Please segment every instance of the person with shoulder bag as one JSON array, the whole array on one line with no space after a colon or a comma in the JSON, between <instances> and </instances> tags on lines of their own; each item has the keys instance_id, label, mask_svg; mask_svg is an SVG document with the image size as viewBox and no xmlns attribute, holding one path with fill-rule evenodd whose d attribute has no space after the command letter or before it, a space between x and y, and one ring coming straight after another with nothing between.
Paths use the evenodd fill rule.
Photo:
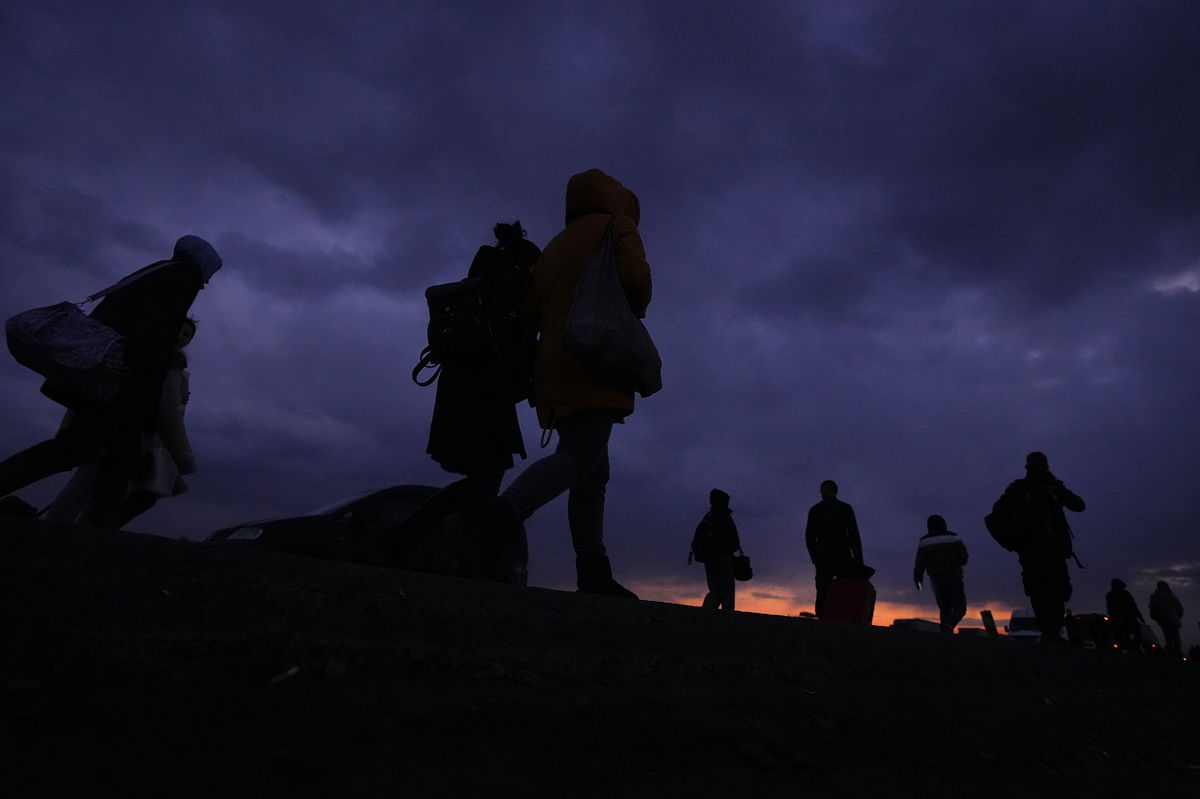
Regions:
<instances>
[{"instance_id":1,"label":"person with shoulder bag","mask_svg":"<svg viewBox=\"0 0 1200 799\"><path fill-rule=\"evenodd\" d=\"M531 287L523 309L539 331L534 371L534 405L544 432L543 443L554 430L560 435L557 451L528 466L497 499L484 523L474 526L466 538L473 558L487 561L489 552L518 536L523 521L556 497L568 491L568 521L576 556L577 588L582 592L630 598L637 596L613 579L603 531L606 486L609 480L609 440L612 429L634 411L634 390L647 394L656 389L649 383L638 388L623 381L566 346L565 337L570 319L584 301L575 291L599 254L605 254L625 295L623 313L643 318L652 294L651 275L638 229L640 210L637 196L617 180L595 168L570 177L566 191L566 227L548 243L533 270Z\"/></svg>"},{"instance_id":2,"label":"person with shoulder bag","mask_svg":"<svg viewBox=\"0 0 1200 799\"><path fill-rule=\"evenodd\" d=\"M41 442L0 462L0 497L42 479L96 460L96 476L86 522L92 526L115 528L121 524L130 479L140 465L143 453L143 434L157 432L164 385L183 322L198 293L223 264L212 244L191 234L178 239L171 259L146 266L95 296L104 297L89 316L121 338L121 363L111 371L120 385L110 400L102 404L84 401L48 379L41 392L75 412L73 418L54 438Z\"/></svg>"},{"instance_id":3,"label":"person with shoulder bag","mask_svg":"<svg viewBox=\"0 0 1200 799\"><path fill-rule=\"evenodd\" d=\"M710 491L710 507L698 527L692 549L698 555L697 546L702 550L708 591L701 605L706 608L731 611L735 609L735 558L741 547L737 527L733 520L730 505L730 494L715 488Z\"/></svg>"}]
</instances>

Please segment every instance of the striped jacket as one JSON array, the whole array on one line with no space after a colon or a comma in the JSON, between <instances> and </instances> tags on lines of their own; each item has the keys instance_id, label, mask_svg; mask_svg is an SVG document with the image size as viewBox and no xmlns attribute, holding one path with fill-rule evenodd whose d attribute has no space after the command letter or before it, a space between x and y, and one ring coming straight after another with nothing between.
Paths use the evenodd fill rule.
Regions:
<instances>
[{"instance_id":1,"label":"striped jacket","mask_svg":"<svg viewBox=\"0 0 1200 799\"><path fill-rule=\"evenodd\" d=\"M963 572L962 568L968 561L967 549L958 535L952 532L926 534L920 539L915 560L913 576L914 582L920 583L926 570L931 576L961 576Z\"/></svg>"}]
</instances>

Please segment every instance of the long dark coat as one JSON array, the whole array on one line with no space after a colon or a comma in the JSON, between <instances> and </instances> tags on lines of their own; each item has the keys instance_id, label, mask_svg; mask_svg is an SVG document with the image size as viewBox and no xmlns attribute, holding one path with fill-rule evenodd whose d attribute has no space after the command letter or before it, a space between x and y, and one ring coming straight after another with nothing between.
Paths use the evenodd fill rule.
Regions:
<instances>
[{"instance_id":1,"label":"long dark coat","mask_svg":"<svg viewBox=\"0 0 1200 799\"><path fill-rule=\"evenodd\" d=\"M493 336L493 346L475 357L444 364L439 376L427 451L447 472L469 474L501 472L513 466L513 454L527 456L514 404L528 397L528 362L532 355L533 331L521 326L517 313L523 299L530 269L541 253L535 244L524 240L512 248L480 247L467 277L484 279L483 293Z\"/></svg>"}]
</instances>

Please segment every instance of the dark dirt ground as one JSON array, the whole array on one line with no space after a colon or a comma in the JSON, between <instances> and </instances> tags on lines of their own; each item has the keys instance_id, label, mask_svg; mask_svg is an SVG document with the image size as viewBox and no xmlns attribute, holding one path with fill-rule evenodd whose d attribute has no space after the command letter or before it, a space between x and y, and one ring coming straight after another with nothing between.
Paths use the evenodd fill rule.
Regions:
<instances>
[{"instance_id":1,"label":"dark dirt ground","mask_svg":"<svg viewBox=\"0 0 1200 799\"><path fill-rule=\"evenodd\" d=\"M86 795L235 796L573 796L1200 797L1200 664L822 622L521 588L126 533L110 533L6 518L0 526L0 781L13 796L53 795L87 785Z\"/></svg>"}]
</instances>

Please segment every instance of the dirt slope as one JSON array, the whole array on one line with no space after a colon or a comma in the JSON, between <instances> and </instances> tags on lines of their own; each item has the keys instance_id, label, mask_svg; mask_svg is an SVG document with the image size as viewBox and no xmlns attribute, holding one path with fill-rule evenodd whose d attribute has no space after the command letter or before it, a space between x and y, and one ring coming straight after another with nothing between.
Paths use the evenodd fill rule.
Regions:
<instances>
[{"instance_id":1,"label":"dirt slope","mask_svg":"<svg viewBox=\"0 0 1200 799\"><path fill-rule=\"evenodd\" d=\"M1164 797L1200 795L1200 666L1163 660L869 628L753 614L713 614L696 608L511 587L158 538L5 520L0 523L0 743L7 785L43 791L85 785L93 791L182 796L240 795L367 796L403 791L415 796L939 796L970 797L1079 796Z\"/></svg>"}]
</instances>

